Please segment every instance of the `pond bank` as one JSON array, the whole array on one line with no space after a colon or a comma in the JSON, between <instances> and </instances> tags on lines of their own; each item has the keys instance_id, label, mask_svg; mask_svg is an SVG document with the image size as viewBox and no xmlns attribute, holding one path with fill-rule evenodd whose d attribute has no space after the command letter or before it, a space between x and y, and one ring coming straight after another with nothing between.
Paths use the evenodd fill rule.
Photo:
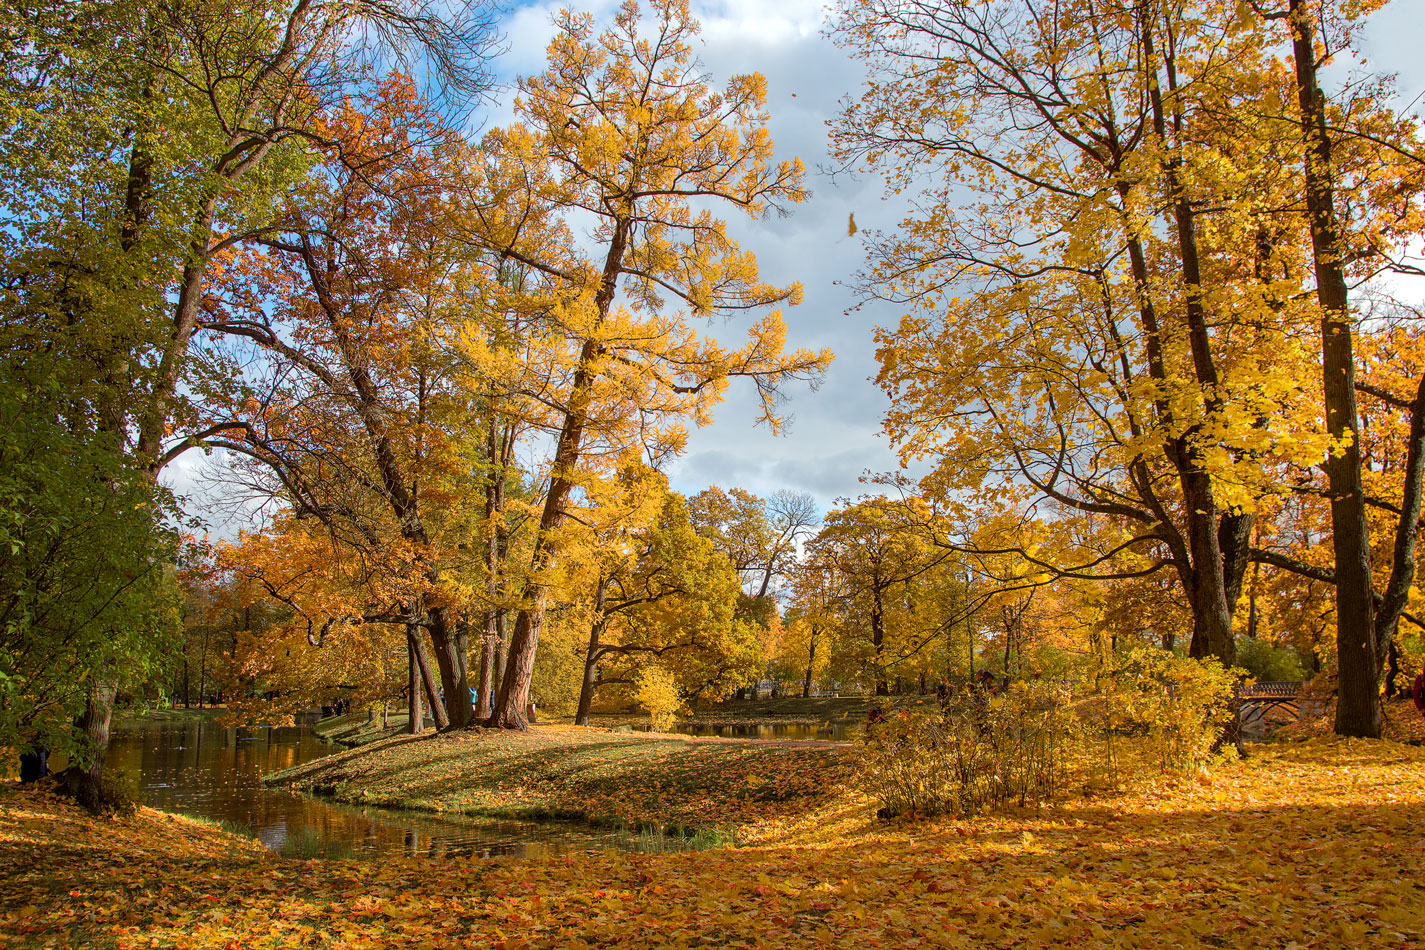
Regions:
<instances>
[{"instance_id":1,"label":"pond bank","mask_svg":"<svg viewBox=\"0 0 1425 950\"><path fill-rule=\"evenodd\" d=\"M539 724L522 734L493 730L391 737L270 775L265 781L348 803L505 818L578 820L589 824L749 841L763 838L784 821L825 804L842 792L847 767L844 749L829 743L769 743L702 740L653 733L617 733L583 727Z\"/></svg>"},{"instance_id":2,"label":"pond bank","mask_svg":"<svg viewBox=\"0 0 1425 950\"><path fill-rule=\"evenodd\" d=\"M264 785L263 775L323 758L334 751L307 727L243 729L198 722L151 722L115 731L106 766L133 784L142 802L159 809L211 820L257 838L270 849L295 856L348 856L379 860L398 854L439 859L507 855L549 859L580 850L664 850L698 845L679 836L631 835L617 829L595 829L567 823L527 822L414 812L343 804Z\"/></svg>"}]
</instances>

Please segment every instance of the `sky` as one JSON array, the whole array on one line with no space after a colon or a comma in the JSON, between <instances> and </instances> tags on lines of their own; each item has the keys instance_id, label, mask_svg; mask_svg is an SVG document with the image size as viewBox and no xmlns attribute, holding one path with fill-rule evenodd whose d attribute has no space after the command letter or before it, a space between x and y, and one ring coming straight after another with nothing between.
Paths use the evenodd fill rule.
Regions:
<instances>
[{"instance_id":1,"label":"sky","mask_svg":"<svg viewBox=\"0 0 1425 950\"><path fill-rule=\"evenodd\" d=\"M863 262L865 230L893 227L903 212L900 206L884 199L876 180L829 174L827 125L837 114L840 101L858 92L864 75L856 62L825 35L826 8L820 0L734 0L711 4L695 0L692 9L702 24L703 47L697 53L716 86L735 73L759 71L767 78L770 125L778 160L799 156L805 164L811 197L788 216L755 220L729 218L733 235L758 258L764 280L778 284L800 281L806 290L803 304L785 310L789 348L831 348L837 358L816 392L804 384L792 385L785 410L790 422L779 437L756 425L757 407L750 385L733 385L710 426L692 430L686 454L667 468L674 489L690 495L709 485L744 488L764 496L781 489L810 493L824 511L841 499L873 490L858 480L865 474L897 470L899 462L879 429L888 399L872 381L877 371L873 328L896 323L900 315L884 305L852 311L854 300L848 282ZM1395 0L1369 24L1361 46L1373 70L1396 74L1405 101L1425 92L1425 2ZM565 5L592 12L598 24L610 23L618 0L518 5L503 22L507 51L496 65L503 80L542 70L555 11ZM181 492L192 484L202 456L191 452L169 476ZM484 117L488 127L509 121L509 94ZM712 328L730 341L742 335L739 321ZM848 217L854 213L861 235L848 236ZM216 533L232 533L231 524L213 523Z\"/></svg>"}]
</instances>

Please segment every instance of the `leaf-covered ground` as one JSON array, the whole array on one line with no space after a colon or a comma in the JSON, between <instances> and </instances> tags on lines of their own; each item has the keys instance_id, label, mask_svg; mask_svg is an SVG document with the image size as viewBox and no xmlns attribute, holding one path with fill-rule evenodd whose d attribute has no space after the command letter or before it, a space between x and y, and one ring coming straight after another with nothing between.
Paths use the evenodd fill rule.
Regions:
<instances>
[{"instance_id":1,"label":"leaf-covered ground","mask_svg":"<svg viewBox=\"0 0 1425 950\"><path fill-rule=\"evenodd\" d=\"M782 822L807 813L841 793L847 767L845 750L815 743L779 744L697 739L651 734L618 734L574 726L538 725L525 734L486 730L385 739L277 774L273 781L352 803L509 817L566 817L600 824L701 830L716 829L748 841L776 829Z\"/></svg>"},{"instance_id":2,"label":"leaf-covered ground","mask_svg":"<svg viewBox=\"0 0 1425 950\"><path fill-rule=\"evenodd\" d=\"M0 793L0 947L341 948L580 947L941 947L1020 948L1179 947L1424 948L1425 749L1394 744L1326 740L1276 746L1214 773L1107 803L1079 803L1043 813L931 824L879 825L860 802L841 801L808 816L782 839L757 846L675 854L578 856L556 862L291 861L188 821L144 810L132 819L93 820L52 799L11 791Z\"/></svg>"}]
</instances>

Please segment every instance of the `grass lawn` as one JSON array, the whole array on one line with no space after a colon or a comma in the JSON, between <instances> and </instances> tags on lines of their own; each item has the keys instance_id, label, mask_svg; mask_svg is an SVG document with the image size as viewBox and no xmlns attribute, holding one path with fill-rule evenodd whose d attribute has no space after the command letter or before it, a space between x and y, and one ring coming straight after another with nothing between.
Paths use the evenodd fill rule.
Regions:
<instances>
[{"instance_id":1,"label":"grass lawn","mask_svg":"<svg viewBox=\"0 0 1425 950\"><path fill-rule=\"evenodd\" d=\"M364 712L354 712L343 716L329 717L318 722L313 728L314 733L320 737L339 744L353 747L403 734L409 717L404 713L388 715L386 728L382 727L379 715L369 722Z\"/></svg>"},{"instance_id":2,"label":"grass lawn","mask_svg":"<svg viewBox=\"0 0 1425 950\"><path fill-rule=\"evenodd\" d=\"M756 700L730 700L715 704L698 704L679 719L680 723L696 726L741 725L815 725L832 722L860 722L865 720L868 710L876 706L884 707L898 702L913 704L918 697L823 697L803 699L799 697ZM590 716L593 725L611 727L625 724L644 728L650 724L649 717L640 711L596 712ZM572 715L551 720L563 723L572 723ZM925 698L934 701L934 696Z\"/></svg>"},{"instance_id":3,"label":"grass lawn","mask_svg":"<svg viewBox=\"0 0 1425 950\"><path fill-rule=\"evenodd\" d=\"M1263 746L1248 760L1105 802L1074 801L1053 809L968 820L881 824L855 795L830 799L756 846L684 853L575 855L555 861L286 860L212 828L146 810L129 819L95 819L34 792L0 791L0 947L371 949L390 946L432 948L658 948L673 947L1015 948L1417 948L1425 946L1425 882L1419 870L1425 832L1425 749L1393 743L1329 740Z\"/></svg>"},{"instance_id":4,"label":"grass lawn","mask_svg":"<svg viewBox=\"0 0 1425 950\"><path fill-rule=\"evenodd\" d=\"M268 782L332 796L343 802L504 817L577 819L596 824L719 832L742 840L767 834L770 828L821 805L842 790L846 750L816 745L797 747L638 733L616 733L568 725L538 724L525 734L488 730L388 738L275 774Z\"/></svg>"}]
</instances>

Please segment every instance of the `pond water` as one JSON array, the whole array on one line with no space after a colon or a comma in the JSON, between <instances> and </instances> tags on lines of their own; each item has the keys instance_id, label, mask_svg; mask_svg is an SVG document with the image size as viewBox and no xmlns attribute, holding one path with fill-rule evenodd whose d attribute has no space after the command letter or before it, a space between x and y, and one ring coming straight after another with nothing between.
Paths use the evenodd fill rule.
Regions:
<instances>
[{"instance_id":1,"label":"pond water","mask_svg":"<svg viewBox=\"0 0 1425 950\"><path fill-rule=\"evenodd\" d=\"M756 723L750 722L730 723L678 722L667 731L684 735L767 740L833 740L837 741L853 739L862 732L862 720L833 720L820 723Z\"/></svg>"},{"instance_id":2,"label":"pond water","mask_svg":"<svg viewBox=\"0 0 1425 950\"><path fill-rule=\"evenodd\" d=\"M430 817L416 813L346 806L262 785L262 775L325 756L337 749L319 740L309 728L225 728L209 723L153 723L123 728L113 736L106 766L133 776L151 807L248 827L268 848L306 856L326 854L371 857L396 854L442 858L508 856L542 859L579 851L668 850L682 846L677 840L642 837L559 822L542 823Z\"/></svg>"}]
</instances>

